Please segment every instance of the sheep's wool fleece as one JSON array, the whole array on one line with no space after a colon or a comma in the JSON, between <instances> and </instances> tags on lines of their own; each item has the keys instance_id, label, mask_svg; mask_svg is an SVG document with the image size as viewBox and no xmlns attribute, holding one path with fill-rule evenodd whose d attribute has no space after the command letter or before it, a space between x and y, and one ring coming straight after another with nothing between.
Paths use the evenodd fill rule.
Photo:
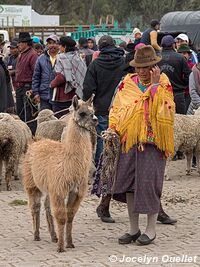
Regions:
<instances>
[{"instance_id":1,"label":"sheep's wool fleece","mask_svg":"<svg viewBox=\"0 0 200 267\"><path fill-rule=\"evenodd\" d=\"M173 94L171 85L168 78L165 74L161 74L159 84L153 97L151 90L153 85L149 86L144 93L140 89L131 77L138 74L128 74L125 78L116 95L109 116L109 127L117 129L116 130L120 135L123 151L128 152L133 145L147 143L147 132L149 124L151 125L156 146L162 151L164 151L167 156L174 153L174 136L173 131L175 108L175 104L173 100Z\"/></svg>"}]
</instances>

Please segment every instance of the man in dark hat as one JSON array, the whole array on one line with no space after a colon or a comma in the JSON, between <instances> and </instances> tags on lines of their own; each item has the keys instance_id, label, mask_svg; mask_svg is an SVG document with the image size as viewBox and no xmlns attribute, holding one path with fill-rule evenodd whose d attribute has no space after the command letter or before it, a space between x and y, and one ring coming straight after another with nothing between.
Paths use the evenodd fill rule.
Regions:
<instances>
[{"instance_id":1,"label":"man in dark hat","mask_svg":"<svg viewBox=\"0 0 200 267\"><path fill-rule=\"evenodd\" d=\"M94 103L95 113L98 118L99 122L97 129L97 133L99 134L108 128L108 119L109 109L115 90L121 79L124 74L123 70L124 66L124 52L122 49L115 47L114 39L110 36L106 35L100 38L98 43L100 52L98 58L91 62L88 68L85 78L83 86L83 99L85 100L89 99L92 94L95 93ZM97 209L97 213L101 220L105 222L114 222L109 212L109 207L111 196L102 197L101 202ZM103 148L103 142L99 137L97 140L97 145L95 161L97 167L99 159Z\"/></svg>"},{"instance_id":2,"label":"man in dark hat","mask_svg":"<svg viewBox=\"0 0 200 267\"><path fill-rule=\"evenodd\" d=\"M34 99L39 103L40 101L40 110L47 109L52 109L52 106L50 102L50 85L51 81L55 78L54 69L56 62L56 58L59 51L59 38L55 35L51 35L46 39L47 45L47 49L37 60L33 76L32 83L32 88L34 96Z\"/></svg>"},{"instance_id":3,"label":"man in dark hat","mask_svg":"<svg viewBox=\"0 0 200 267\"><path fill-rule=\"evenodd\" d=\"M177 50L177 52L182 54L185 58L187 62L189 67L192 69L192 68L194 65L191 59L192 54L192 50L190 48L187 44L181 44Z\"/></svg>"},{"instance_id":4,"label":"man in dark hat","mask_svg":"<svg viewBox=\"0 0 200 267\"><path fill-rule=\"evenodd\" d=\"M189 82L189 77L191 70L188 65L183 55L180 54L175 52L175 42L174 38L170 35L167 35L162 38L161 42L162 50L162 59L160 63L159 61L159 65L162 73L163 71L168 77L172 85L174 97L174 99L176 106L176 113L182 114L186 114L185 90L187 86L188 88Z\"/></svg>"},{"instance_id":5,"label":"man in dark hat","mask_svg":"<svg viewBox=\"0 0 200 267\"><path fill-rule=\"evenodd\" d=\"M140 42L145 44L146 45L152 45L152 47L156 50L154 51L159 52L161 49L162 48L158 45L157 40L157 31L158 31L160 26L160 22L156 19L152 19L151 23L150 24L150 28L149 28L143 32L142 36L140 40Z\"/></svg>"},{"instance_id":6,"label":"man in dark hat","mask_svg":"<svg viewBox=\"0 0 200 267\"><path fill-rule=\"evenodd\" d=\"M173 90L174 99L176 106L176 113L181 114L186 114L187 110L185 95L186 88L189 86L189 76L191 72L191 70L186 61L183 55L180 54L175 51L175 40L171 35L167 35L162 38L161 42L162 50L162 59L160 63L158 65L160 66L161 72L164 72L168 77L171 83ZM174 157L173 159L175 160L179 159L183 159L184 157L183 153L179 150Z\"/></svg>"},{"instance_id":7,"label":"man in dark hat","mask_svg":"<svg viewBox=\"0 0 200 267\"><path fill-rule=\"evenodd\" d=\"M19 57L18 42L16 40L12 40L9 47L10 49L10 56L8 57L7 66L9 72L12 79L13 88L16 89L15 78L16 66L18 55Z\"/></svg>"},{"instance_id":8,"label":"man in dark hat","mask_svg":"<svg viewBox=\"0 0 200 267\"><path fill-rule=\"evenodd\" d=\"M31 91L32 87L32 78L36 61L38 57L37 53L36 52L32 47L32 40L30 34L27 32L20 32L19 34L18 47L20 53L19 57L17 61L16 70L16 80L15 78L16 86L16 101L17 113L22 120L26 122L27 121L31 120L34 118L34 114L37 110L36 109L32 103L27 97L27 91ZM33 134L35 133L36 127L36 122L33 122L28 124Z\"/></svg>"}]
</instances>

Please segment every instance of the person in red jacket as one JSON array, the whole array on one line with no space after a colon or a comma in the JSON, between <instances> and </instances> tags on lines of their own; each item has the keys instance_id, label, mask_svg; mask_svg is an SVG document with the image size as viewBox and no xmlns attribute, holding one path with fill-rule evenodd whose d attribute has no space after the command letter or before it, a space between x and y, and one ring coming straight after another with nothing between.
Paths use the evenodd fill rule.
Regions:
<instances>
[{"instance_id":1,"label":"person in red jacket","mask_svg":"<svg viewBox=\"0 0 200 267\"><path fill-rule=\"evenodd\" d=\"M55 75L56 75L55 79L51 82L50 86L52 89L50 103L51 101L53 112L64 111L56 115L60 117L68 112L67 110L71 105L72 99L75 94L80 98L82 98L83 92L82 93L83 87L83 83L85 75L87 68L85 62L81 58L78 53L76 46L76 42L72 38L68 36L62 36L59 43L60 45L60 54L58 55L55 67Z\"/></svg>"},{"instance_id":2,"label":"person in red jacket","mask_svg":"<svg viewBox=\"0 0 200 267\"><path fill-rule=\"evenodd\" d=\"M33 119L35 114L37 110L31 103L27 98L26 93L27 95L27 91L31 91L32 87L32 78L36 61L38 57L37 53L36 52L32 47L32 40L30 34L27 32L20 32L19 34L18 47L20 54L17 61L16 68L16 76L15 80L16 86L16 103L17 113L21 120L25 121L25 122ZM33 122L29 124L28 125L34 135L36 128L36 122Z\"/></svg>"}]
</instances>

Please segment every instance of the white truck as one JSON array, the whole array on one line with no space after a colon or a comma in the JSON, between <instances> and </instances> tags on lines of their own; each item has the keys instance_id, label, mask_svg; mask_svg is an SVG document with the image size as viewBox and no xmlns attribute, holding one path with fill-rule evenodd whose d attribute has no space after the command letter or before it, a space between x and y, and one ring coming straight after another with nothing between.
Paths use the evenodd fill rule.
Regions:
<instances>
[{"instance_id":1,"label":"white truck","mask_svg":"<svg viewBox=\"0 0 200 267\"><path fill-rule=\"evenodd\" d=\"M9 34L7 30L0 30L0 39L1 43L3 41L10 41Z\"/></svg>"}]
</instances>

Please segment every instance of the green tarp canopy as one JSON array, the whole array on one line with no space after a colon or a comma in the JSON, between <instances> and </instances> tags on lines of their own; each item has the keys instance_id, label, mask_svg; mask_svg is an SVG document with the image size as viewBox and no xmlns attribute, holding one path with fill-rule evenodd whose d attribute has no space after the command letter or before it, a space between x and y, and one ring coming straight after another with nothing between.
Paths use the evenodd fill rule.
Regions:
<instances>
[{"instance_id":1,"label":"green tarp canopy","mask_svg":"<svg viewBox=\"0 0 200 267\"><path fill-rule=\"evenodd\" d=\"M200 11L179 11L175 12L170 12L164 15L161 19L160 24L161 22L160 29L161 31L171 33L169 32L174 32L176 31L181 32L181 31L187 34L195 50L200 50Z\"/></svg>"}]
</instances>

